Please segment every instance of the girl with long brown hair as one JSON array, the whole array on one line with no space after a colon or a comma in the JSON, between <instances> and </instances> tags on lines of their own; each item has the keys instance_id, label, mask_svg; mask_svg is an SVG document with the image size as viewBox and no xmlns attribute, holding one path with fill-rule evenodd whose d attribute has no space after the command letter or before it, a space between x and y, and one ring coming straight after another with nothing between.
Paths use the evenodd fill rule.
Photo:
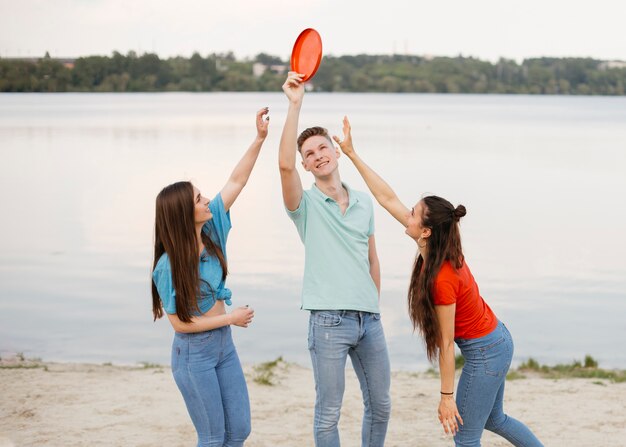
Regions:
<instances>
[{"instance_id":1,"label":"girl with long brown hair","mask_svg":"<svg viewBox=\"0 0 626 447\"><path fill-rule=\"evenodd\" d=\"M463 254L458 221L467 213L463 204L455 207L447 200L436 196L426 196L409 210L400 200L388 184L360 159L353 149L349 120L345 116L343 124L344 139L334 138L342 150L354 164L378 202L406 228L405 232L417 243L418 251L411 278L408 295L409 314L414 327L424 338L427 356L432 363L438 357L440 371L441 385L438 415L445 432L453 434L456 446L479 446L483 430L487 429L505 438L515 446L534 447L543 445L526 426L503 412L503 397L506 375L512 359L513 347L511 335L482 298ZM459 347L465 362L454 400L455 360L455 341Z\"/></svg>"},{"instance_id":2,"label":"girl with long brown hair","mask_svg":"<svg viewBox=\"0 0 626 447\"><path fill-rule=\"evenodd\" d=\"M157 196L156 205L154 259L152 277L152 307L155 320L166 314L175 332L171 357L172 373L184 399L198 435L198 446L219 446L238 447L243 445L250 432L250 408L246 383L238 356L232 340L230 325L247 328L254 316L253 310L243 305L227 314L225 305L231 305L231 292L225 285L228 269L227 265L226 242L231 226L230 209L247 182L268 132L269 116L265 119L269 109L265 108L256 113L257 135L219 193L211 200L205 198L197 188L189 182L178 182L164 188Z\"/></svg>"}]
</instances>

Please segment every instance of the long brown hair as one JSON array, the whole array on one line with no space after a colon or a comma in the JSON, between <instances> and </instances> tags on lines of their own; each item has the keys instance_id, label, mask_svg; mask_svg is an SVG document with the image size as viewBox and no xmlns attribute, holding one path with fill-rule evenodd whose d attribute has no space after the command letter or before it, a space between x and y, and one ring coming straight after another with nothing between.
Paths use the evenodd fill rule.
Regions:
<instances>
[{"instance_id":1,"label":"long brown hair","mask_svg":"<svg viewBox=\"0 0 626 447\"><path fill-rule=\"evenodd\" d=\"M447 200L437 196L427 196L422 199L423 208L422 221L422 226L431 229L431 235L420 243L427 243L427 256L426 261L419 253L415 261L408 293L408 299L409 313L414 329L418 329L426 344L426 351L429 361L433 362L437 356L441 339L440 326L435 310L433 291L435 279L444 261L449 261L456 270L462 267L464 260L458 221L467 213L465 208L462 204L456 208Z\"/></svg>"},{"instance_id":2,"label":"long brown hair","mask_svg":"<svg viewBox=\"0 0 626 447\"><path fill-rule=\"evenodd\" d=\"M184 181L172 184L164 188L158 195L156 199L155 228L155 238L153 272L163 253L167 253L171 268L172 282L176 295L176 314L181 321L189 323L194 312L199 312L197 299L201 293L199 271L198 243L195 229L194 196L193 184ZM208 255L217 257L222 269L222 280L227 277L227 263L221 248L206 234L202 232L202 242L206 249ZM153 281L152 292L153 315L155 320L163 316L163 311L159 293ZM210 286L206 281L202 281L208 286L212 293Z\"/></svg>"}]
</instances>

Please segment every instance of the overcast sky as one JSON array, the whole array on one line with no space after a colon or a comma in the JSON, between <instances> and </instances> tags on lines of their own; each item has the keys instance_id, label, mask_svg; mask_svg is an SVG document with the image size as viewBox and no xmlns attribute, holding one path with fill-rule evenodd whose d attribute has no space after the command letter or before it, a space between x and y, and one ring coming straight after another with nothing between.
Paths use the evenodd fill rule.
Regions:
<instances>
[{"instance_id":1,"label":"overcast sky","mask_svg":"<svg viewBox=\"0 0 626 447\"><path fill-rule=\"evenodd\" d=\"M494 61L501 57L519 60L536 56L575 57L626 60L626 2L621 0L528 0L515 2L504 0L384 0L375 2L367 0L220 0L0 0L0 57L40 57L48 50L53 57L70 57L99 54L108 56L114 51L156 52L162 57L232 51L239 59L263 52L285 58L289 56L294 40L303 28L315 27L322 36L325 54L406 54L455 56L460 54Z\"/></svg>"}]
</instances>

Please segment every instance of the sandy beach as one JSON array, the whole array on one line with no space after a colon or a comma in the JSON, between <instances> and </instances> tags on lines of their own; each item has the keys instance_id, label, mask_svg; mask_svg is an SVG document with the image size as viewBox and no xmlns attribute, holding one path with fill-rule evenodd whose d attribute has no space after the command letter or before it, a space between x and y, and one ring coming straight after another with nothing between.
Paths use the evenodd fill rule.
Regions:
<instances>
[{"instance_id":1,"label":"sandy beach","mask_svg":"<svg viewBox=\"0 0 626 447\"><path fill-rule=\"evenodd\" d=\"M52 363L8 362L3 359L0 371L0 447L19 446L194 446L196 441L195 432L168 367L155 365L131 367L126 366ZM593 379L550 379L532 377L508 381L505 410L529 425L546 446L576 447L622 445L626 435L626 384ZM251 397L253 432L246 445L250 447L292 446L312 446L312 420L314 388L311 370L298 365L279 363L271 386L258 384L253 378L259 373L251 365L245 368ZM392 414L386 445L391 447L418 446L452 446L451 438L444 436L436 417L440 379L426 373L394 372L392 378ZM353 371L349 368L340 428L343 446L360 446L360 426L362 406L358 384ZM506 446L511 444L487 432L482 439L485 446Z\"/></svg>"}]
</instances>

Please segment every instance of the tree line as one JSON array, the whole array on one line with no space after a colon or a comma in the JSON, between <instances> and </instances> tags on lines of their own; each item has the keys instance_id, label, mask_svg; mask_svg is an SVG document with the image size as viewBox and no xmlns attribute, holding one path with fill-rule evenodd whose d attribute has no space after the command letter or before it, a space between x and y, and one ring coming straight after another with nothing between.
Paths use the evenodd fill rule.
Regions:
<instances>
[{"instance_id":1,"label":"tree line","mask_svg":"<svg viewBox=\"0 0 626 447\"><path fill-rule=\"evenodd\" d=\"M548 94L589 95L626 95L626 63L612 63L589 58L531 58L519 63L513 60L501 59L494 63L470 57L428 57L404 55L358 55L354 56L325 56L312 83L312 90L326 92L397 92L452 93ZM0 92L89 92L222 91L279 91L284 80L289 62L264 53L249 59L237 60L232 53L201 55L195 52L190 58L176 57L161 59L158 55L150 53L139 55L132 51L125 55L115 52L110 56L87 56L68 61L53 59L47 53L43 58L33 60L0 58Z\"/></svg>"}]
</instances>

